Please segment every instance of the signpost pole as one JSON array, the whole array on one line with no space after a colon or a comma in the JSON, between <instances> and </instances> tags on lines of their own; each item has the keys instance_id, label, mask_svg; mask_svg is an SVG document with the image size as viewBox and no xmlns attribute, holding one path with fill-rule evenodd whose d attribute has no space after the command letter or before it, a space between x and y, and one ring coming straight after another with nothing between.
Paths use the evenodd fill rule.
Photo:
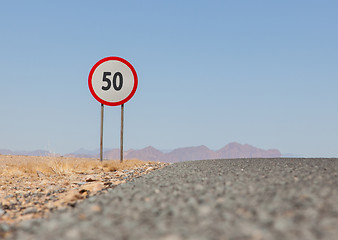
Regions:
<instances>
[{"instance_id":1,"label":"signpost pole","mask_svg":"<svg viewBox=\"0 0 338 240\"><path fill-rule=\"evenodd\" d=\"M100 138L100 162L104 161L103 160L103 126L104 110L104 104L101 103L101 123Z\"/></svg>"},{"instance_id":2,"label":"signpost pole","mask_svg":"<svg viewBox=\"0 0 338 240\"><path fill-rule=\"evenodd\" d=\"M120 161L122 164L123 160L123 136L124 120L124 104L122 104L121 107L121 128L120 143Z\"/></svg>"}]
</instances>

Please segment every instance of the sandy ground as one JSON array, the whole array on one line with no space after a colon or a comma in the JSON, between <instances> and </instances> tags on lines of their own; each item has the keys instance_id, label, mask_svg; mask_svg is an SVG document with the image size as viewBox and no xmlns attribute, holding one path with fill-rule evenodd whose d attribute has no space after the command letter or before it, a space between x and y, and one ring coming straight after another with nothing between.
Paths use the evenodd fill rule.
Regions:
<instances>
[{"instance_id":1,"label":"sandy ground","mask_svg":"<svg viewBox=\"0 0 338 240\"><path fill-rule=\"evenodd\" d=\"M167 165L163 163L146 162L137 160L125 160L122 164L117 161L104 161L101 163L96 159L89 159L54 157L9 156L0 155L0 223L16 224L23 220L35 218L48 217L50 213L58 209L73 207L80 201L94 195L100 194L120 184Z\"/></svg>"}]
</instances>

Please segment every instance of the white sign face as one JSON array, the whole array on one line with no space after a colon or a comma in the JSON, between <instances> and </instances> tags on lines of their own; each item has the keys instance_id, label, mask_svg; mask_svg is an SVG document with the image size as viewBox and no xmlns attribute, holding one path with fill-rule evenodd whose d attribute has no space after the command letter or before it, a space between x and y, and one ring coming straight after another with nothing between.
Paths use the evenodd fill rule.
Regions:
<instances>
[{"instance_id":1,"label":"white sign face","mask_svg":"<svg viewBox=\"0 0 338 240\"><path fill-rule=\"evenodd\" d=\"M103 104L113 106L121 105L130 100L135 93L137 88L138 81L136 72L132 65L124 59L117 57L108 57L101 60L95 64L91 70L88 78L88 82L89 88L94 98Z\"/></svg>"}]
</instances>

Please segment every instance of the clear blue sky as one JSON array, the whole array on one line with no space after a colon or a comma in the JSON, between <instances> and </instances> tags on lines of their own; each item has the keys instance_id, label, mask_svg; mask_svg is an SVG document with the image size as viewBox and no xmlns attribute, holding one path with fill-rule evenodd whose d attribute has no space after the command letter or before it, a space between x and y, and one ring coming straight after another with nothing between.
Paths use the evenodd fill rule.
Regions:
<instances>
[{"instance_id":1,"label":"clear blue sky","mask_svg":"<svg viewBox=\"0 0 338 240\"><path fill-rule=\"evenodd\" d=\"M3 1L0 8L0 96L1 112L0 149L25 150L45 149L64 154L81 148L94 149L99 148L100 105L89 92L87 80L90 69L99 60L108 56L119 56L129 61L138 72L139 86L135 95L125 106L125 148L139 149L151 145L159 149L172 149L178 147L205 145L212 149L218 149L233 141L266 149L277 148L283 153L292 153L310 157L338 157L338 1L332 1L156 1ZM105 148L119 148L120 107L105 107Z\"/></svg>"}]
</instances>

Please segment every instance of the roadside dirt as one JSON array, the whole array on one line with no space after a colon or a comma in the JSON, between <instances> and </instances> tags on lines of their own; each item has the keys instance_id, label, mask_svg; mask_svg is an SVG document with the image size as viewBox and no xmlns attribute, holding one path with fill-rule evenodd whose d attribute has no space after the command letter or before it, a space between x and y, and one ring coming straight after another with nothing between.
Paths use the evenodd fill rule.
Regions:
<instances>
[{"instance_id":1,"label":"roadside dirt","mask_svg":"<svg viewBox=\"0 0 338 240\"><path fill-rule=\"evenodd\" d=\"M38 157L16 156L6 156L0 155L0 223L15 224L24 220L35 218L43 218L48 217L50 213L59 209L70 207L74 207L78 202L95 195L104 193L105 191L127 181L168 165L164 163L146 162L135 160L126 160L122 164L117 161L104 161L101 164L98 160L92 159L66 158L58 157Z\"/></svg>"}]
</instances>

